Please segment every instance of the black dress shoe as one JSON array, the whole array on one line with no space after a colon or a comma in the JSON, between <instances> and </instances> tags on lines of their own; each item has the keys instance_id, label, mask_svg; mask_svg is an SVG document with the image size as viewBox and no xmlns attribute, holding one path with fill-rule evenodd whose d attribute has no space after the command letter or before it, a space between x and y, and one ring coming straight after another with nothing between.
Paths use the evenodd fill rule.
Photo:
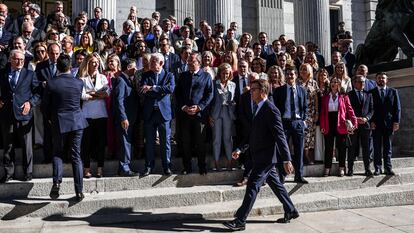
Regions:
<instances>
[{"instance_id":1,"label":"black dress shoe","mask_svg":"<svg viewBox=\"0 0 414 233\"><path fill-rule=\"evenodd\" d=\"M388 176L394 176L395 174L396 173L392 170L388 170L390 171L385 171L384 174Z\"/></svg>"},{"instance_id":2,"label":"black dress shoe","mask_svg":"<svg viewBox=\"0 0 414 233\"><path fill-rule=\"evenodd\" d=\"M4 177L0 179L0 183L6 183L13 180L13 177L11 176L5 175L7 176L2 176Z\"/></svg>"},{"instance_id":3,"label":"black dress shoe","mask_svg":"<svg viewBox=\"0 0 414 233\"><path fill-rule=\"evenodd\" d=\"M33 177L32 173L29 173L25 175L24 180L25 181L31 181Z\"/></svg>"},{"instance_id":4,"label":"black dress shoe","mask_svg":"<svg viewBox=\"0 0 414 233\"><path fill-rule=\"evenodd\" d=\"M205 168L200 168L199 170L199 174L202 175L207 175L207 169Z\"/></svg>"},{"instance_id":5,"label":"black dress shoe","mask_svg":"<svg viewBox=\"0 0 414 233\"><path fill-rule=\"evenodd\" d=\"M233 231L241 231L245 230L245 224L246 226L245 222L243 222L239 220L237 218L231 221L223 222L223 225L229 229Z\"/></svg>"},{"instance_id":6,"label":"black dress shoe","mask_svg":"<svg viewBox=\"0 0 414 233\"><path fill-rule=\"evenodd\" d=\"M365 176L371 176L374 174L370 171L372 170L366 170L365 172Z\"/></svg>"},{"instance_id":7,"label":"black dress shoe","mask_svg":"<svg viewBox=\"0 0 414 233\"><path fill-rule=\"evenodd\" d=\"M294 211L290 213L285 213L283 218L277 219L276 223L289 223L291 219L295 219L299 217L299 214L296 209L295 211Z\"/></svg>"},{"instance_id":8,"label":"black dress shoe","mask_svg":"<svg viewBox=\"0 0 414 233\"><path fill-rule=\"evenodd\" d=\"M51 187L50 195L49 195L52 199L56 199L58 198L60 194L59 193L60 188L60 184L53 184L52 189Z\"/></svg>"},{"instance_id":9,"label":"black dress shoe","mask_svg":"<svg viewBox=\"0 0 414 233\"><path fill-rule=\"evenodd\" d=\"M350 170L347 172L347 176L348 176L352 177L354 174L352 170Z\"/></svg>"},{"instance_id":10,"label":"black dress shoe","mask_svg":"<svg viewBox=\"0 0 414 233\"><path fill-rule=\"evenodd\" d=\"M81 201L85 198L84 194L82 193L76 193L76 201L80 202Z\"/></svg>"},{"instance_id":11,"label":"black dress shoe","mask_svg":"<svg viewBox=\"0 0 414 233\"><path fill-rule=\"evenodd\" d=\"M126 172L119 172L118 174L119 176L128 177L132 177L139 176L139 173L133 172L134 171L130 171Z\"/></svg>"},{"instance_id":12,"label":"black dress shoe","mask_svg":"<svg viewBox=\"0 0 414 233\"><path fill-rule=\"evenodd\" d=\"M298 178L296 178L295 177L294 182L298 183L307 184L310 183L302 177Z\"/></svg>"},{"instance_id":13,"label":"black dress shoe","mask_svg":"<svg viewBox=\"0 0 414 233\"><path fill-rule=\"evenodd\" d=\"M164 169L164 175L168 175L167 176L172 174L172 172L170 168L166 168L168 169Z\"/></svg>"},{"instance_id":14,"label":"black dress shoe","mask_svg":"<svg viewBox=\"0 0 414 233\"><path fill-rule=\"evenodd\" d=\"M375 176L379 176L381 173L381 171L379 170L375 170L373 175Z\"/></svg>"},{"instance_id":15,"label":"black dress shoe","mask_svg":"<svg viewBox=\"0 0 414 233\"><path fill-rule=\"evenodd\" d=\"M191 171L193 170L189 170L183 169L185 170L182 170L181 174L183 175L187 175L193 172Z\"/></svg>"},{"instance_id":16,"label":"black dress shoe","mask_svg":"<svg viewBox=\"0 0 414 233\"><path fill-rule=\"evenodd\" d=\"M145 168L145 169L141 176L143 177L147 176L151 174L151 168Z\"/></svg>"}]
</instances>

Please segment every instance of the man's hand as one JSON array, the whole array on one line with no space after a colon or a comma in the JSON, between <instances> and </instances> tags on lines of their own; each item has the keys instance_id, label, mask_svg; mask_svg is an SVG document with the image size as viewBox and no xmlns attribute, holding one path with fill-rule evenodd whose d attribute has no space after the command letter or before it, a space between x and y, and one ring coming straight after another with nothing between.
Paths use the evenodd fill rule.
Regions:
<instances>
[{"instance_id":1,"label":"man's hand","mask_svg":"<svg viewBox=\"0 0 414 233\"><path fill-rule=\"evenodd\" d=\"M23 111L22 112L23 115L27 115L29 112L31 107L29 102L27 100L21 107Z\"/></svg>"},{"instance_id":2,"label":"man's hand","mask_svg":"<svg viewBox=\"0 0 414 233\"><path fill-rule=\"evenodd\" d=\"M373 122L371 122L371 129L374 130L376 129L376 124Z\"/></svg>"},{"instance_id":3,"label":"man's hand","mask_svg":"<svg viewBox=\"0 0 414 233\"><path fill-rule=\"evenodd\" d=\"M140 91L144 94L151 90L152 88L152 86L147 85L143 85L140 90L142 90Z\"/></svg>"},{"instance_id":4,"label":"man's hand","mask_svg":"<svg viewBox=\"0 0 414 233\"><path fill-rule=\"evenodd\" d=\"M121 126L124 130L128 130L129 124L129 122L126 118L126 120L121 121Z\"/></svg>"},{"instance_id":5,"label":"man's hand","mask_svg":"<svg viewBox=\"0 0 414 233\"><path fill-rule=\"evenodd\" d=\"M395 132L399 130L399 123L393 123L393 132Z\"/></svg>"},{"instance_id":6,"label":"man's hand","mask_svg":"<svg viewBox=\"0 0 414 233\"><path fill-rule=\"evenodd\" d=\"M0 110L4 105L4 101L3 103L0 99Z\"/></svg>"},{"instance_id":7,"label":"man's hand","mask_svg":"<svg viewBox=\"0 0 414 233\"><path fill-rule=\"evenodd\" d=\"M209 123L211 127L214 127L214 119L210 116L208 120L209 120Z\"/></svg>"},{"instance_id":8,"label":"man's hand","mask_svg":"<svg viewBox=\"0 0 414 233\"><path fill-rule=\"evenodd\" d=\"M250 87L249 86L245 86L247 87L244 87L242 91L244 92L242 93L245 93L249 91L250 91Z\"/></svg>"},{"instance_id":9,"label":"man's hand","mask_svg":"<svg viewBox=\"0 0 414 233\"><path fill-rule=\"evenodd\" d=\"M289 174L293 174L294 170L293 166L291 162L292 161L287 161L289 162L284 163L284 168L286 173L289 175Z\"/></svg>"},{"instance_id":10,"label":"man's hand","mask_svg":"<svg viewBox=\"0 0 414 233\"><path fill-rule=\"evenodd\" d=\"M357 117L358 124L364 124L368 121L367 118L363 117Z\"/></svg>"},{"instance_id":11,"label":"man's hand","mask_svg":"<svg viewBox=\"0 0 414 233\"><path fill-rule=\"evenodd\" d=\"M232 153L232 158L234 159L238 159L241 153L241 151L237 150Z\"/></svg>"}]
</instances>

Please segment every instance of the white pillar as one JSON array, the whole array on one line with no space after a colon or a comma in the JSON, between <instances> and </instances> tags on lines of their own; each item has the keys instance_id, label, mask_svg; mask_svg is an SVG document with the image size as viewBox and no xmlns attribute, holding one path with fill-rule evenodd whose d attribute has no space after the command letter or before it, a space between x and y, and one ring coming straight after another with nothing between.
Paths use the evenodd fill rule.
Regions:
<instances>
[{"instance_id":1,"label":"white pillar","mask_svg":"<svg viewBox=\"0 0 414 233\"><path fill-rule=\"evenodd\" d=\"M98 6L102 8L102 17L107 19L111 22L113 22L113 25L116 25L116 0L88 0L87 3L87 7L88 17L90 18L94 18L94 8Z\"/></svg>"},{"instance_id":2,"label":"white pillar","mask_svg":"<svg viewBox=\"0 0 414 233\"><path fill-rule=\"evenodd\" d=\"M194 17L194 14L195 4L194 0L174 0L174 15L177 19L177 21L178 25L182 25L186 17ZM195 27L198 27L198 25L195 25Z\"/></svg>"},{"instance_id":3,"label":"white pillar","mask_svg":"<svg viewBox=\"0 0 414 233\"><path fill-rule=\"evenodd\" d=\"M226 27L224 28L228 28L230 24L234 19L234 14L233 10L234 4L234 0L195 0L195 24L203 20L207 20L210 25L214 25L216 23L221 23Z\"/></svg>"},{"instance_id":4,"label":"white pillar","mask_svg":"<svg viewBox=\"0 0 414 233\"><path fill-rule=\"evenodd\" d=\"M308 41L311 41L317 44L321 53L325 57L326 64L330 64L331 52L330 20L329 13L329 0L294 0L294 10L295 32L295 41L299 44L303 44Z\"/></svg>"}]
</instances>

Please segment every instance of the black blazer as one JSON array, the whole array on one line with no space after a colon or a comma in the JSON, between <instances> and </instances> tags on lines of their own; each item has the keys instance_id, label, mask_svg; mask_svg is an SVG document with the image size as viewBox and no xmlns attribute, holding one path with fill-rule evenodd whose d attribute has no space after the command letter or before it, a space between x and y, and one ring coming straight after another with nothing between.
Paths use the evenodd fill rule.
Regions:
<instances>
[{"instance_id":1,"label":"black blazer","mask_svg":"<svg viewBox=\"0 0 414 233\"><path fill-rule=\"evenodd\" d=\"M363 95L363 101L361 102L359 98L355 89L351 90L348 94L349 99L353 109L356 117L364 117L368 119L367 123L363 125L360 124L359 127L368 128L370 128L369 121L370 121L372 117L374 112L373 109L373 103L372 96L371 94L364 91L362 91Z\"/></svg>"},{"instance_id":2,"label":"black blazer","mask_svg":"<svg viewBox=\"0 0 414 233\"><path fill-rule=\"evenodd\" d=\"M175 54L170 52L168 55L168 58L165 60L164 61L163 69L167 72L173 72L176 66L177 67L180 63L181 59L179 55Z\"/></svg>"},{"instance_id":3,"label":"black blazer","mask_svg":"<svg viewBox=\"0 0 414 233\"><path fill-rule=\"evenodd\" d=\"M273 100L276 107L280 110L281 116L283 116L285 112L285 104L287 96L287 84L283 85L284 86L279 87L275 90L274 91L273 96ZM306 101L307 101L305 89L301 86L300 85L296 85L297 95L299 99L299 111L301 118L302 121L305 121L307 116L307 105Z\"/></svg>"},{"instance_id":4,"label":"black blazer","mask_svg":"<svg viewBox=\"0 0 414 233\"><path fill-rule=\"evenodd\" d=\"M253 121L252 104L251 96L250 92L246 92L241 95L239 102L237 111L238 115L237 119L238 119L241 125L240 130L241 128L241 135L237 135L241 137L240 141L243 142L247 142L248 140L251 129L252 119ZM238 144L239 148L241 148L245 145L239 145Z\"/></svg>"},{"instance_id":5,"label":"black blazer","mask_svg":"<svg viewBox=\"0 0 414 233\"><path fill-rule=\"evenodd\" d=\"M284 161L290 161L291 159L288 145L286 139L282 123L280 112L270 101L266 100L253 119L249 138L248 145L252 159L253 166L267 165L277 163L277 158L280 158ZM276 155L280 152L280 156Z\"/></svg>"},{"instance_id":6,"label":"black blazer","mask_svg":"<svg viewBox=\"0 0 414 233\"><path fill-rule=\"evenodd\" d=\"M350 52L346 53L345 56L343 56L343 60L344 58L346 62L347 72L348 70L348 76L351 77L353 76L353 70L356 60L356 56Z\"/></svg>"},{"instance_id":7,"label":"black blazer","mask_svg":"<svg viewBox=\"0 0 414 233\"><path fill-rule=\"evenodd\" d=\"M399 96L397 90L393 88L387 86L385 93L384 101L383 103L380 96L380 92L378 88L374 88L371 92L372 93L373 101L374 113L371 121L375 123L377 128L380 129L386 130L391 133L393 128L393 123L399 123L401 116L401 109Z\"/></svg>"},{"instance_id":8,"label":"black blazer","mask_svg":"<svg viewBox=\"0 0 414 233\"><path fill-rule=\"evenodd\" d=\"M40 100L40 96L38 90L39 83L34 72L26 69L25 67L21 69L17 84L15 90L12 90L9 80L9 74L11 71L10 66L8 66L4 69L0 70L0 99L4 104L0 111L0 119L5 120L12 120L14 115L16 120L21 121L27 121L31 119L33 115L33 107L37 105ZM21 106L27 101L29 101L31 105L30 111L27 115L23 115Z\"/></svg>"}]
</instances>

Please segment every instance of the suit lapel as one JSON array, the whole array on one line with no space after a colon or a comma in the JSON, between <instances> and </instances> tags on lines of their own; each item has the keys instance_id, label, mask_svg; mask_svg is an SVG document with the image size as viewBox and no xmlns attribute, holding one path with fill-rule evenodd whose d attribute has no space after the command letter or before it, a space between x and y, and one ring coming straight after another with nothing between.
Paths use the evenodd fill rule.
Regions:
<instances>
[{"instance_id":1,"label":"suit lapel","mask_svg":"<svg viewBox=\"0 0 414 233\"><path fill-rule=\"evenodd\" d=\"M23 82L24 77L25 79L26 73L26 69L24 68L22 68L20 72L16 86L16 90L18 88L21 82Z\"/></svg>"}]
</instances>

